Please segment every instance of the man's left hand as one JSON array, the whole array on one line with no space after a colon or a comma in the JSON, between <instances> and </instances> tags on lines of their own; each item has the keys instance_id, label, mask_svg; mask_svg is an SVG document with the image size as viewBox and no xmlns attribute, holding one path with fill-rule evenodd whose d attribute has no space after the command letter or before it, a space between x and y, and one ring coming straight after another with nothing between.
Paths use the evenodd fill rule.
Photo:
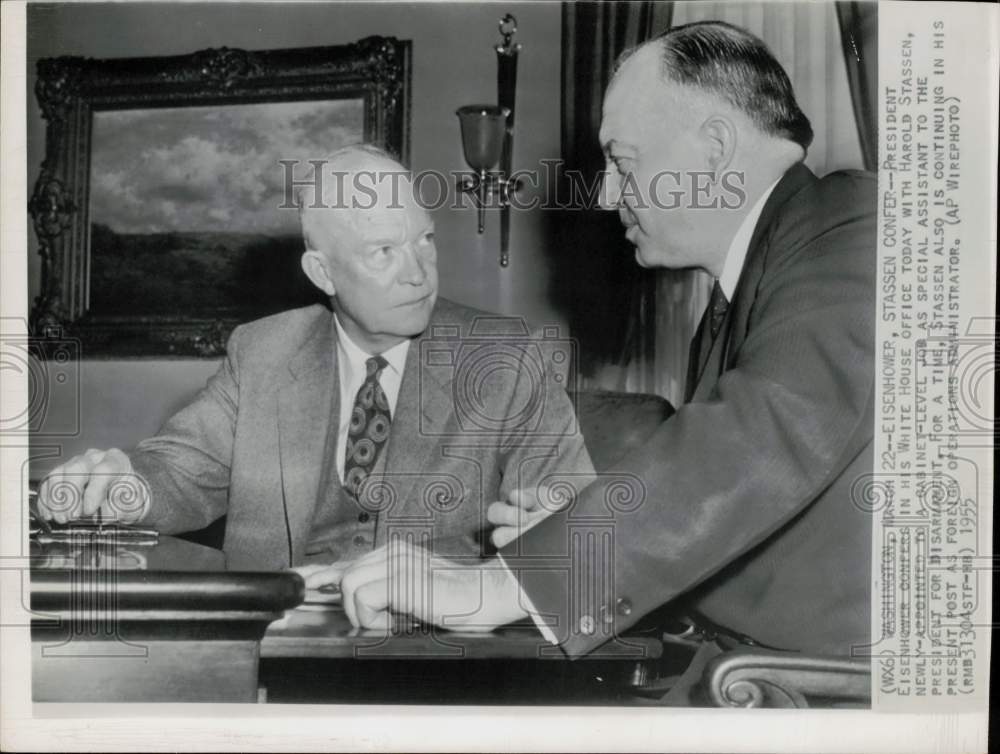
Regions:
<instances>
[{"instance_id":1,"label":"man's left hand","mask_svg":"<svg viewBox=\"0 0 1000 754\"><path fill-rule=\"evenodd\" d=\"M495 527L490 537L495 547L502 548L547 517L569 504L573 498L543 485L537 488L516 489L511 491L507 501L496 501L490 504L487 510L487 519Z\"/></svg>"},{"instance_id":2,"label":"man's left hand","mask_svg":"<svg viewBox=\"0 0 1000 754\"><path fill-rule=\"evenodd\" d=\"M395 540L354 561L341 561L325 566L310 565L296 568L310 589L329 584L340 584L344 609L353 626L383 630L392 630L394 613L406 613L422 622L456 630L485 632L529 615L520 605L520 586L507 569L496 560L466 565L435 556L425 549Z\"/></svg>"}]
</instances>

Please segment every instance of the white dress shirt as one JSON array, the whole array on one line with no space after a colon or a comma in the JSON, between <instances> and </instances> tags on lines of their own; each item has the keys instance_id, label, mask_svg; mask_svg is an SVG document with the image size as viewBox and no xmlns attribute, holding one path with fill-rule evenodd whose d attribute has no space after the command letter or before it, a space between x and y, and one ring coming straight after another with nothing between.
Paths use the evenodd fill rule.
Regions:
<instances>
[{"instance_id":1,"label":"white dress shirt","mask_svg":"<svg viewBox=\"0 0 1000 754\"><path fill-rule=\"evenodd\" d=\"M762 194L748 212L731 241L718 282L727 299L731 301L744 266L752 237L764 205L780 179L779 177ZM552 630L542 619L526 592L521 589L520 603L529 613L545 639L552 644L557 644L558 640ZM497 557L506 569L502 556Z\"/></svg>"},{"instance_id":2,"label":"white dress shirt","mask_svg":"<svg viewBox=\"0 0 1000 754\"><path fill-rule=\"evenodd\" d=\"M768 187L758 199L742 221L730 244L718 282L728 301L732 301L748 253L751 240L764 205L778 183L780 177Z\"/></svg>"},{"instance_id":3,"label":"white dress shirt","mask_svg":"<svg viewBox=\"0 0 1000 754\"><path fill-rule=\"evenodd\" d=\"M340 403L336 458L337 470L340 481L344 482L345 450L351 417L357 393L364 381L367 373L366 360L377 354L369 354L352 341L343 329L338 318L334 315L337 336L337 356L340 393ZM408 339L380 354L389 363L378 379L389 405L391 416L395 416L397 402L410 341Z\"/></svg>"}]
</instances>

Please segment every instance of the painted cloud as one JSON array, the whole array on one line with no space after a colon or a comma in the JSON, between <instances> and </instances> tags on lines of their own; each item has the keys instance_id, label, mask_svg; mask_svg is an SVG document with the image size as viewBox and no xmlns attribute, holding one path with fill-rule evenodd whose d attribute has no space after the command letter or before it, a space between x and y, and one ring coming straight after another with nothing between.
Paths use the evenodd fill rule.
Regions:
<instances>
[{"instance_id":1,"label":"painted cloud","mask_svg":"<svg viewBox=\"0 0 1000 754\"><path fill-rule=\"evenodd\" d=\"M299 180L309 176L306 160L322 158L339 147L362 141L363 117L361 100L345 100L95 112L92 144L91 221L109 226L118 233L153 233L175 231L214 231L281 235L298 233L297 213L291 209L278 209L284 200L284 170L278 160L299 160L303 166L294 173Z\"/></svg>"}]
</instances>

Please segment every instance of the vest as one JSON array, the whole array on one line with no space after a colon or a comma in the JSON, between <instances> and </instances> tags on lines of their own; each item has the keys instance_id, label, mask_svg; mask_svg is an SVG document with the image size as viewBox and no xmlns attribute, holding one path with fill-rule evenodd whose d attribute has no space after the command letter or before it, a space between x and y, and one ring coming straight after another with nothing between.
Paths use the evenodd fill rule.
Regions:
<instances>
[{"instance_id":1,"label":"vest","mask_svg":"<svg viewBox=\"0 0 1000 754\"><path fill-rule=\"evenodd\" d=\"M317 502L310 538L304 553L304 563L330 563L338 560L353 559L373 550L376 540L377 513L364 509L352 495L348 493L334 474L324 493Z\"/></svg>"}]
</instances>

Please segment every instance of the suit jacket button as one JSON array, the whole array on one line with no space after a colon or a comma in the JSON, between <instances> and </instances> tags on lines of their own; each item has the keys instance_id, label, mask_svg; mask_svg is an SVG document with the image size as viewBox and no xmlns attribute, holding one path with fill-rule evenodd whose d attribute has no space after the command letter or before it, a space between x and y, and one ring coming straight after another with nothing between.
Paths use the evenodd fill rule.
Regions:
<instances>
[{"instance_id":1,"label":"suit jacket button","mask_svg":"<svg viewBox=\"0 0 1000 754\"><path fill-rule=\"evenodd\" d=\"M364 546L366 543L365 537L358 535L354 537L353 541L356 546Z\"/></svg>"},{"instance_id":2,"label":"suit jacket button","mask_svg":"<svg viewBox=\"0 0 1000 754\"><path fill-rule=\"evenodd\" d=\"M619 598L616 602L617 611L619 615L624 616L630 615L632 611L632 604L630 600L626 598Z\"/></svg>"},{"instance_id":3,"label":"suit jacket button","mask_svg":"<svg viewBox=\"0 0 1000 754\"><path fill-rule=\"evenodd\" d=\"M368 522L370 519L370 514L367 512L363 512L358 515L358 521L363 524Z\"/></svg>"},{"instance_id":4,"label":"suit jacket button","mask_svg":"<svg viewBox=\"0 0 1000 754\"><path fill-rule=\"evenodd\" d=\"M581 633L588 635L593 635L596 630L596 622L592 616L588 615L584 615L579 622L579 629Z\"/></svg>"}]
</instances>

